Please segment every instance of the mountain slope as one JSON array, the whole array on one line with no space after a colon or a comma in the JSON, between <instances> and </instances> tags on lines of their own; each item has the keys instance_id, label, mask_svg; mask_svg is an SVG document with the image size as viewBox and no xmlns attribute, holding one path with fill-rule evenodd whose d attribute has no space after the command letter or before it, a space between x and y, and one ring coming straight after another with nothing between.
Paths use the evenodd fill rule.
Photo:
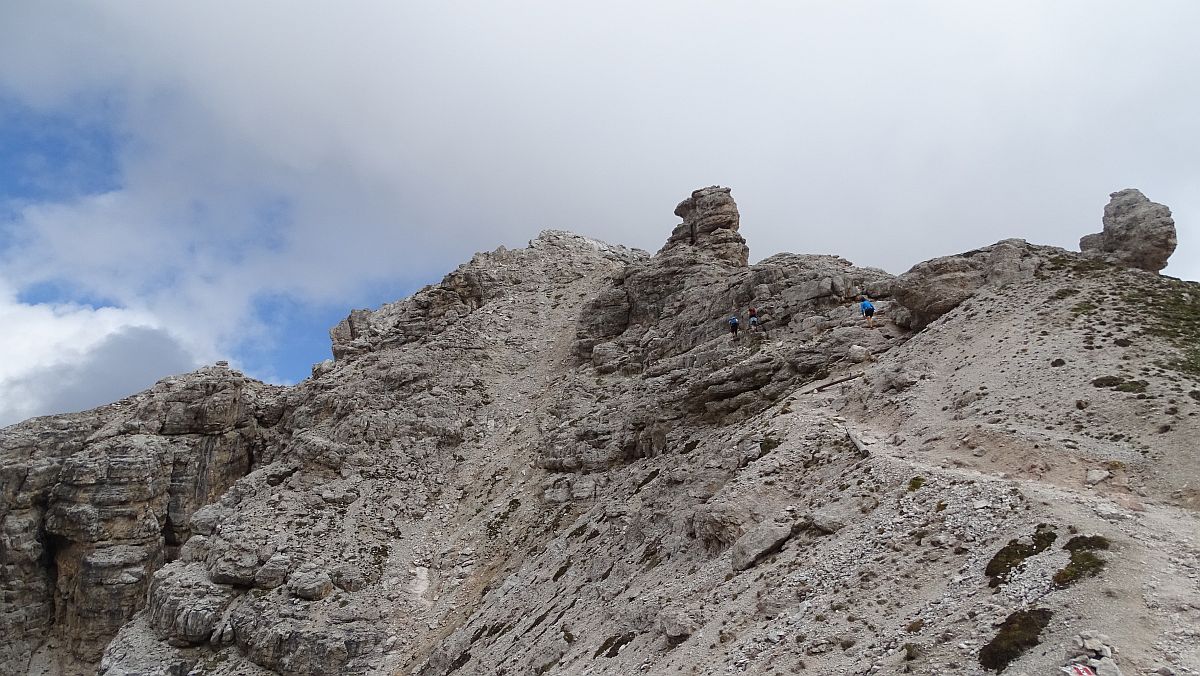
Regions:
<instances>
[{"instance_id":1,"label":"mountain slope","mask_svg":"<svg viewBox=\"0 0 1200 676\"><path fill-rule=\"evenodd\" d=\"M4 629L16 637L0 655L4 673L86 673L121 674L378 674L959 673L981 665L1042 674L1064 663L1083 631L1092 658L1115 646L1125 672L1200 664L1195 434L1200 403L1192 350L1200 288L1115 264L1156 256L1084 255L1012 241L919 265L899 278L833 257L781 254L748 266L737 210L727 188L699 189L675 210L682 220L655 256L551 230L523 249L482 254L408 300L351 315L331 332L335 357L294 388L270 388L218 367L171 379L128 401L89 413L30 421L3 431ZM725 318L758 307L766 330L730 338ZM1004 620L1038 640L1032 650L1007 650ZM853 300L864 292L877 299L876 327L865 325ZM94 599L118 600L97 614Z\"/></svg>"}]
</instances>

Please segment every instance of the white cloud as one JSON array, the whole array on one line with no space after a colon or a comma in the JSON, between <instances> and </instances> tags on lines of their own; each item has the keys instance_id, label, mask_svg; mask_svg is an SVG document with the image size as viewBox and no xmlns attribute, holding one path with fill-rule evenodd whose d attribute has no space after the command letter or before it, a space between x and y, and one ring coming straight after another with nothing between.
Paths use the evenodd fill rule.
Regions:
<instances>
[{"instance_id":1,"label":"white cloud","mask_svg":"<svg viewBox=\"0 0 1200 676\"><path fill-rule=\"evenodd\" d=\"M191 369L199 360L165 330L155 326L155 320L146 313L118 308L94 308L75 305L29 304L19 302L11 288L0 283L0 325L7 327L0 335L0 383L0 425L6 425L31 416L87 408L131 394L150 385L164 374Z\"/></svg>"},{"instance_id":2,"label":"white cloud","mask_svg":"<svg viewBox=\"0 0 1200 676\"><path fill-rule=\"evenodd\" d=\"M755 258L781 250L831 252L899 272L919 260L1016 236L1069 247L1097 228L1108 191L1135 186L1174 209L1182 244L1169 273L1200 277L1200 251L1195 242L1200 133L1191 117L1200 102L1200 54L1193 46L1200 5L1188 0L1134 6L1116 1L974 3L782 2L616 2L598 8L562 2L450 3L358 2L163 3L6 2L0 9L0 93L44 110L69 111L96 99L113 110L122 140L117 190L66 203L25 206L15 224L20 243L3 254L4 276L18 286L65 278L124 306L140 308L184 340L193 354L208 354L270 331L252 315L255 294L282 293L313 302L337 302L378 280L430 281L476 250L520 243L544 227L563 227L654 250L675 222L670 209L693 188L714 183L733 186Z\"/></svg>"}]
</instances>

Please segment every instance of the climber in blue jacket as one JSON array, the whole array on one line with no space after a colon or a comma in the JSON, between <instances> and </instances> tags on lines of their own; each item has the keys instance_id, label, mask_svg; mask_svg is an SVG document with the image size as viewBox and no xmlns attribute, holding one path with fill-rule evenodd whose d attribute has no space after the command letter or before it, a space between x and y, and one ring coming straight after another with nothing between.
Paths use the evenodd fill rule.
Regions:
<instances>
[{"instance_id":1,"label":"climber in blue jacket","mask_svg":"<svg viewBox=\"0 0 1200 676\"><path fill-rule=\"evenodd\" d=\"M865 296L860 296L859 299L860 315L865 317L868 326L873 326L873 316L875 312L875 308L871 301Z\"/></svg>"}]
</instances>

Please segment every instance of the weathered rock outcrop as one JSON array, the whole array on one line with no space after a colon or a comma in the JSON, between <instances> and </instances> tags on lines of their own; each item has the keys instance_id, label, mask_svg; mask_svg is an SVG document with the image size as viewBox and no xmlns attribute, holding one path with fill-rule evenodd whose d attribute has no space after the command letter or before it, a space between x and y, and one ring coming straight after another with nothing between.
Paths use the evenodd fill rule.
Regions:
<instances>
[{"instance_id":1,"label":"weathered rock outcrop","mask_svg":"<svg viewBox=\"0 0 1200 676\"><path fill-rule=\"evenodd\" d=\"M908 312L897 317L897 321L918 330L953 309L985 286L996 287L1033 277L1043 266L1070 256L1069 252L1051 247L1032 245L1020 239L1009 239L990 246L957 255L941 257L920 263L898 277L893 286L894 298Z\"/></svg>"},{"instance_id":2,"label":"weathered rock outcrop","mask_svg":"<svg viewBox=\"0 0 1200 676\"><path fill-rule=\"evenodd\" d=\"M745 266L748 261L749 248L739 232L740 217L729 188L712 186L693 191L692 195L677 205L674 214L684 219L682 223L676 226L659 254L684 245L705 248L717 259L736 266Z\"/></svg>"},{"instance_id":3,"label":"weathered rock outcrop","mask_svg":"<svg viewBox=\"0 0 1200 676\"><path fill-rule=\"evenodd\" d=\"M747 266L733 199L727 189L706 188L680 205L683 221L656 256L549 230L522 249L481 253L439 283L376 311L356 311L330 333L336 355L295 388L270 388L223 369L204 369L102 410L27 422L0 432L3 601L0 671L29 674L95 673L95 651L122 621L98 665L101 676L240 676L273 674L463 674L952 673L977 662L1012 612L1035 605L1071 607L1042 632L1042 647L1012 658L1012 672L1041 673L1060 665L1064 646L1085 626L1105 631L1128 673L1200 660L1189 612L1200 603L1190 576L1200 565L1186 510L1195 508L1200 387L1186 350L1198 340L1188 322L1167 324L1151 311L1190 315L1200 298L1193 285L1014 240L920 267L902 279L831 256L781 254ZM1011 568L1005 584L992 588L986 575L997 553L1057 524L1061 541ZM1102 551L1071 589L1057 585L1074 558L1077 537ZM756 306L764 330L732 337L724 320ZM854 300L863 293L879 301L875 326L865 326Z\"/></svg>"},{"instance_id":4,"label":"weathered rock outcrop","mask_svg":"<svg viewBox=\"0 0 1200 676\"><path fill-rule=\"evenodd\" d=\"M1169 207L1151 201L1137 189L1125 189L1111 194L1109 203L1104 208L1102 232L1084 236L1080 241L1080 249L1085 254L1110 258L1124 265L1154 272L1164 269L1177 244L1175 225Z\"/></svg>"},{"instance_id":5,"label":"weathered rock outcrop","mask_svg":"<svg viewBox=\"0 0 1200 676\"><path fill-rule=\"evenodd\" d=\"M1030 278L1048 266L1072 266L1079 260L1079 255L1057 248L1027 244L1024 240L1009 239L994 245L957 255L942 257L919 263L898 278L894 285L894 297L905 308L895 321L918 330L956 307L982 287L996 287ZM1084 256L1155 272L1164 268L1176 245L1175 227L1168 207L1149 201L1140 191L1128 189L1113 193L1104 211L1104 232L1084 236L1079 243Z\"/></svg>"},{"instance_id":6,"label":"weathered rock outcrop","mask_svg":"<svg viewBox=\"0 0 1200 676\"><path fill-rule=\"evenodd\" d=\"M495 251L478 255L444 278L439 284L424 287L408 299L383 306L378 311L354 310L329 332L335 359L343 360L383 348L395 348L415 341L432 333L439 333L482 306L499 298L528 289L531 283L516 264L525 257L522 252L513 252L501 247ZM586 239L568 232L547 230L530 243L530 249L550 261L556 252L564 253L577 246L592 248L600 256L628 262L646 255L640 251ZM552 281L560 283L578 279L587 272L571 270L568 265L551 267ZM561 258L569 262L576 258L568 253Z\"/></svg>"},{"instance_id":7,"label":"weathered rock outcrop","mask_svg":"<svg viewBox=\"0 0 1200 676\"><path fill-rule=\"evenodd\" d=\"M793 534L791 525L771 524L761 524L753 528L734 543L731 554L731 566L734 571L742 571L751 567L762 558L779 550L786 541Z\"/></svg>"},{"instance_id":8,"label":"weathered rock outcrop","mask_svg":"<svg viewBox=\"0 0 1200 676\"><path fill-rule=\"evenodd\" d=\"M89 413L31 420L4 430L0 515L6 537L0 550L4 596L0 604L0 626L7 639L0 657L0 673L22 673L30 662L47 662L54 673L88 672L114 634L143 604L152 575L191 536L191 513L222 495L240 477L248 472L283 412L274 399L276 389L251 381L228 369L215 367L164 380L145 393Z\"/></svg>"},{"instance_id":9,"label":"weathered rock outcrop","mask_svg":"<svg viewBox=\"0 0 1200 676\"><path fill-rule=\"evenodd\" d=\"M874 332L860 322L850 302L861 292L885 298L891 294L892 276L880 270L856 267L837 256L778 254L752 266L745 265L745 246L740 234L736 205L728 188L711 187L696 191L675 210L683 219L657 255L632 261L582 309L576 328L576 352L600 374L617 373L627 378L600 385L583 378L569 381L558 407L566 418L578 416L581 424L550 432L541 451L541 466L556 472L592 472L663 453L670 448L669 431L693 416L712 423L750 415L775 401L799 380L807 379L846 357L850 344L861 343L882 351L904 338L906 331ZM748 324L747 310L756 307L764 331L745 334L739 342L731 341L727 321L732 313ZM602 405L595 401L600 388L606 392Z\"/></svg>"}]
</instances>

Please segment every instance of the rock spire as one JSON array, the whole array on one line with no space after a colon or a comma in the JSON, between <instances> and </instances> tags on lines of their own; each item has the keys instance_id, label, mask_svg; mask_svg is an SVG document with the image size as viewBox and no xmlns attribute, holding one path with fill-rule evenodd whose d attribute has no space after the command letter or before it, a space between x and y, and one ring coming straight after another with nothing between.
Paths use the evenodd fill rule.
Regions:
<instances>
[{"instance_id":1,"label":"rock spire","mask_svg":"<svg viewBox=\"0 0 1200 676\"><path fill-rule=\"evenodd\" d=\"M1080 241L1080 249L1084 254L1100 256L1111 256L1124 265L1154 272L1162 271L1177 246L1176 229L1170 210L1167 206L1150 201L1143 193L1136 189L1126 189L1110 194L1110 202L1104 207L1103 232L1083 236Z\"/></svg>"},{"instance_id":2,"label":"rock spire","mask_svg":"<svg viewBox=\"0 0 1200 676\"><path fill-rule=\"evenodd\" d=\"M674 214L684 219L674 230L659 254L683 246L691 246L701 248L719 259L738 266L747 266L749 249L739 232L739 215L736 203L732 197L730 187L711 186L693 191L690 197L680 202L674 210Z\"/></svg>"}]
</instances>

